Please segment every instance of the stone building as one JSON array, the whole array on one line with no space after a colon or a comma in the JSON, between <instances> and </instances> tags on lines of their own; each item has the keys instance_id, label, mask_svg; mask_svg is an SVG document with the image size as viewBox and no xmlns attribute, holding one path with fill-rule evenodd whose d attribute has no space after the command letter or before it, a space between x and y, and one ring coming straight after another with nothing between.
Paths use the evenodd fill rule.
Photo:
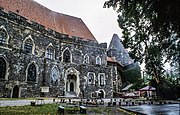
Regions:
<instances>
[{"instance_id":1,"label":"stone building","mask_svg":"<svg viewBox=\"0 0 180 115\"><path fill-rule=\"evenodd\" d=\"M118 91L118 86L113 84L117 81L121 86L121 78L119 68L123 66L117 62L115 58L107 56L107 44L103 43L99 44L88 28L80 18L75 17L59 13L52 11L32 0L0 0L0 97L29 97L44 96L49 97L64 96L72 96L89 98L99 96L102 98L106 98L113 97L113 92Z\"/></svg>"}]
</instances>

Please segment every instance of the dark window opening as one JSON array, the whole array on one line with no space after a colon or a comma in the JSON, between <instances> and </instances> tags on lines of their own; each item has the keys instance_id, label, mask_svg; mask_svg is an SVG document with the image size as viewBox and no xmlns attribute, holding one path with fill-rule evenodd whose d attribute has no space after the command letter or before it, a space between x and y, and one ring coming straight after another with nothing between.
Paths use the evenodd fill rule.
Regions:
<instances>
[{"instance_id":1,"label":"dark window opening","mask_svg":"<svg viewBox=\"0 0 180 115\"><path fill-rule=\"evenodd\" d=\"M28 69L27 80L28 81L36 82L36 73L37 75L36 70L36 66L34 64L30 64Z\"/></svg>"},{"instance_id":2,"label":"dark window opening","mask_svg":"<svg viewBox=\"0 0 180 115\"><path fill-rule=\"evenodd\" d=\"M72 81L70 84L70 92L74 92L74 83Z\"/></svg>"},{"instance_id":3,"label":"dark window opening","mask_svg":"<svg viewBox=\"0 0 180 115\"><path fill-rule=\"evenodd\" d=\"M63 54L63 62L71 63L70 62L70 54L69 50L65 50Z\"/></svg>"},{"instance_id":4,"label":"dark window opening","mask_svg":"<svg viewBox=\"0 0 180 115\"><path fill-rule=\"evenodd\" d=\"M89 74L89 84L93 85L94 83L94 74Z\"/></svg>"}]
</instances>

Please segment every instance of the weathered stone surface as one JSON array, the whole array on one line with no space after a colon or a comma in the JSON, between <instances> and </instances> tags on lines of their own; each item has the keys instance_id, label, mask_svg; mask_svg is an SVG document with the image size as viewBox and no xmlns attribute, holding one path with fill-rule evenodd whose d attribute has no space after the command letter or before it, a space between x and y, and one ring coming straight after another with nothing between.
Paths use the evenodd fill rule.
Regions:
<instances>
[{"instance_id":1,"label":"weathered stone surface","mask_svg":"<svg viewBox=\"0 0 180 115\"><path fill-rule=\"evenodd\" d=\"M3 76L0 77L0 96L7 97L31 97L42 96L53 97L60 96L68 94L73 94L76 96L91 98L93 93L97 91L103 92L103 96L100 96L106 98L113 96L113 82L121 78L118 78L118 73L115 65L107 65L107 54L106 52L107 44L99 44L95 41L91 41L80 38L74 36L71 38L67 35L56 32L50 29L46 29L41 25L35 22L30 22L24 18L14 13L7 13L0 9L0 29L6 31L9 37L7 43L3 44L4 43L0 44L0 58L4 59L6 63L6 75L3 79ZM29 69L28 69L31 64L34 64L36 68L35 74L37 79L33 82L27 80ZM25 40L30 39L34 44L33 48L33 52L27 53L24 48ZM63 62L63 53L67 48L70 53L70 62ZM53 48L53 58L51 59L46 58L46 53L49 46ZM90 72L94 73L94 85L87 84L89 83L88 73ZM104 74L104 85L100 85L100 74ZM41 92L41 87L45 86L49 88L49 92ZM84 63L84 56L87 54L89 57L89 63ZM98 55L102 61L100 65L96 64L97 59ZM54 77L54 75L59 75L57 80ZM56 67L56 71L52 69ZM68 79L69 76L73 78ZM54 78L56 81L52 81ZM52 72L55 71L55 74ZM121 81L118 82L121 83Z\"/></svg>"}]
</instances>

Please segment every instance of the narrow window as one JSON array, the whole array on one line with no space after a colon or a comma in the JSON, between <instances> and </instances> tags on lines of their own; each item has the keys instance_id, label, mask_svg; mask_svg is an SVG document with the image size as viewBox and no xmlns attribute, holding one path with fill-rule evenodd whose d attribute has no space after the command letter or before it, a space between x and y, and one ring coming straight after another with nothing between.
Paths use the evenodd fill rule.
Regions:
<instances>
[{"instance_id":1,"label":"narrow window","mask_svg":"<svg viewBox=\"0 0 180 115\"><path fill-rule=\"evenodd\" d=\"M101 65L101 59L98 55L98 57L96 57L96 63L97 65Z\"/></svg>"},{"instance_id":2,"label":"narrow window","mask_svg":"<svg viewBox=\"0 0 180 115\"><path fill-rule=\"evenodd\" d=\"M84 57L84 62L82 63L86 64L89 64L89 56L86 54Z\"/></svg>"},{"instance_id":3,"label":"narrow window","mask_svg":"<svg viewBox=\"0 0 180 115\"><path fill-rule=\"evenodd\" d=\"M4 30L0 30L0 44L5 44L6 42L6 32Z\"/></svg>"},{"instance_id":4,"label":"narrow window","mask_svg":"<svg viewBox=\"0 0 180 115\"><path fill-rule=\"evenodd\" d=\"M105 77L104 74L100 74L100 85L103 86L104 86L105 82L104 84L105 81Z\"/></svg>"},{"instance_id":5,"label":"narrow window","mask_svg":"<svg viewBox=\"0 0 180 115\"><path fill-rule=\"evenodd\" d=\"M63 53L63 62L70 63L71 61L71 55L69 50L67 48Z\"/></svg>"},{"instance_id":6,"label":"narrow window","mask_svg":"<svg viewBox=\"0 0 180 115\"><path fill-rule=\"evenodd\" d=\"M58 82L59 72L57 67L53 67L51 71L51 82L52 84L56 84L57 86Z\"/></svg>"},{"instance_id":7,"label":"narrow window","mask_svg":"<svg viewBox=\"0 0 180 115\"><path fill-rule=\"evenodd\" d=\"M36 75L37 75L36 71L36 67L34 63L33 63L29 65L28 70L27 77L27 81L36 82Z\"/></svg>"},{"instance_id":8,"label":"narrow window","mask_svg":"<svg viewBox=\"0 0 180 115\"><path fill-rule=\"evenodd\" d=\"M54 55L54 53L52 52L54 52L52 47L50 46L49 46L46 51L46 58L51 59L53 59Z\"/></svg>"},{"instance_id":9,"label":"narrow window","mask_svg":"<svg viewBox=\"0 0 180 115\"><path fill-rule=\"evenodd\" d=\"M95 82L94 73L88 73L88 84L90 85L94 85Z\"/></svg>"},{"instance_id":10,"label":"narrow window","mask_svg":"<svg viewBox=\"0 0 180 115\"><path fill-rule=\"evenodd\" d=\"M6 71L6 60L5 62L4 58L0 57L0 79L5 79Z\"/></svg>"}]
</instances>

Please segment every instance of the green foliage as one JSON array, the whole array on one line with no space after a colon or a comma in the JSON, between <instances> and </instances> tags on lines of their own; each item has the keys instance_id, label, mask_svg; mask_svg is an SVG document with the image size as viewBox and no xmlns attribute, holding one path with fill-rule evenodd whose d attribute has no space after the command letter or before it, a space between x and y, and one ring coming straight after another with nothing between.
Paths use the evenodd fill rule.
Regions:
<instances>
[{"instance_id":1,"label":"green foliage","mask_svg":"<svg viewBox=\"0 0 180 115\"><path fill-rule=\"evenodd\" d=\"M135 83L139 82L139 81L141 77L140 69L139 65L135 64L135 66L126 70L125 69L122 73L122 82L125 83L126 82Z\"/></svg>"},{"instance_id":2,"label":"green foliage","mask_svg":"<svg viewBox=\"0 0 180 115\"><path fill-rule=\"evenodd\" d=\"M118 18L119 27L124 31L122 33L124 38L123 43L126 48L130 48L131 50L130 55L136 60L140 62L145 62L146 68L148 74L154 76L157 83L160 83L160 79L163 75L164 71L163 66L167 61L172 63L176 62L180 63L180 15L180 0L173 0L173 2L170 0L107 0L104 5L106 7L112 7L119 13Z\"/></svg>"},{"instance_id":3,"label":"green foliage","mask_svg":"<svg viewBox=\"0 0 180 115\"><path fill-rule=\"evenodd\" d=\"M150 80L149 85L155 87L156 87L158 95L159 96L162 98L169 99L178 99L176 98L180 97L180 85L176 85L174 82L167 79L163 77L164 78L161 78L162 83L161 84L157 84L155 80L155 79Z\"/></svg>"}]
</instances>

